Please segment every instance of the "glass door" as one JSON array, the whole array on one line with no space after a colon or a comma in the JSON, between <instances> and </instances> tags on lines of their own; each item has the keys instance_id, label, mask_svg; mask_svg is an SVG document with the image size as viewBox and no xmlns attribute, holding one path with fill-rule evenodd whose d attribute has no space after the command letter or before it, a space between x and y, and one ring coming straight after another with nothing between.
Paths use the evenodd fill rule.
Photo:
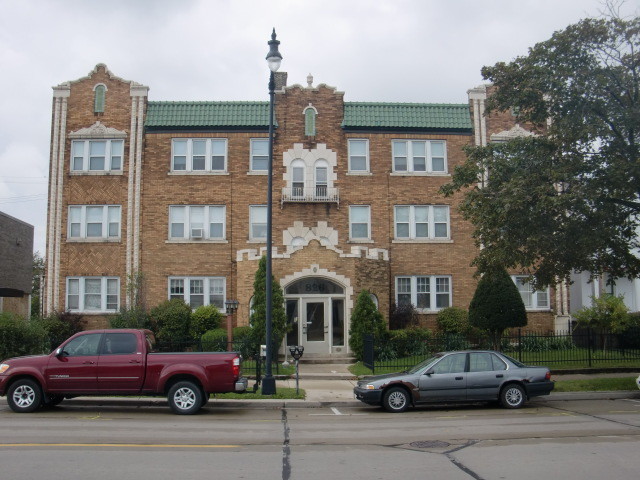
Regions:
<instances>
[{"instance_id":1,"label":"glass door","mask_svg":"<svg viewBox=\"0 0 640 480\"><path fill-rule=\"evenodd\" d=\"M329 323L327 319L328 308L327 307L327 300L323 299L306 299L302 298L302 343L305 348L305 352L312 353L330 353L329 330Z\"/></svg>"}]
</instances>

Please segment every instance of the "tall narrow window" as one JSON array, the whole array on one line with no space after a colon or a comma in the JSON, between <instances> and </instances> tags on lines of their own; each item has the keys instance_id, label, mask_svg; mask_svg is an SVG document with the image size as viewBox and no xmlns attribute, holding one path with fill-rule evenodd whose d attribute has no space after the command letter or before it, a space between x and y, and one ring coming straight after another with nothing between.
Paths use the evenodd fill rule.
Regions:
<instances>
[{"instance_id":1,"label":"tall narrow window","mask_svg":"<svg viewBox=\"0 0 640 480\"><path fill-rule=\"evenodd\" d=\"M95 86L94 91L94 113L104 113L105 107L106 88L105 85L100 84Z\"/></svg>"},{"instance_id":2,"label":"tall narrow window","mask_svg":"<svg viewBox=\"0 0 640 480\"><path fill-rule=\"evenodd\" d=\"M305 116L305 136L316 136L316 116L317 114L314 108L310 107L307 107L304 112Z\"/></svg>"},{"instance_id":3,"label":"tall narrow window","mask_svg":"<svg viewBox=\"0 0 640 480\"><path fill-rule=\"evenodd\" d=\"M327 182L328 174L328 169L325 165L316 166L315 173L316 197L321 198L327 197L327 190L328 180Z\"/></svg>"},{"instance_id":4,"label":"tall narrow window","mask_svg":"<svg viewBox=\"0 0 640 480\"><path fill-rule=\"evenodd\" d=\"M300 160L295 160L292 164L291 172L292 178L292 195L296 197L302 197L304 194L304 180L305 172L304 163Z\"/></svg>"},{"instance_id":5,"label":"tall narrow window","mask_svg":"<svg viewBox=\"0 0 640 480\"><path fill-rule=\"evenodd\" d=\"M349 206L350 222L350 240L370 240L370 206Z\"/></svg>"}]
</instances>

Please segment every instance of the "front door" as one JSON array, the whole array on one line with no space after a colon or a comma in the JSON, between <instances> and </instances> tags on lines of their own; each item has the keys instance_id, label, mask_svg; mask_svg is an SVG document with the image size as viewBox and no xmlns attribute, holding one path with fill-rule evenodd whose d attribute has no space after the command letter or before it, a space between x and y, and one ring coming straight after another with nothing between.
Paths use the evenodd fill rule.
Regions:
<instances>
[{"instance_id":1,"label":"front door","mask_svg":"<svg viewBox=\"0 0 640 480\"><path fill-rule=\"evenodd\" d=\"M328 310L328 301L325 299L306 299L301 299L302 335L301 334L302 344L305 349L305 353L326 354L330 353Z\"/></svg>"}]
</instances>

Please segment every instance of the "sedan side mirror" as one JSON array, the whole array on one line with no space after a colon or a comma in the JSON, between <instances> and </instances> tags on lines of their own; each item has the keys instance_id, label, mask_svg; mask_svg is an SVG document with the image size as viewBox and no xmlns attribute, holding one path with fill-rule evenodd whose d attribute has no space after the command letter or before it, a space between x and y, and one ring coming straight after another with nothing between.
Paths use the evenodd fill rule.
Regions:
<instances>
[{"instance_id":1,"label":"sedan side mirror","mask_svg":"<svg viewBox=\"0 0 640 480\"><path fill-rule=\"evenodd\" d=\"M435 373L434 370L435 369L430 369L425 372L425 375L430 376Z\"/></svg>"}]
</instances>

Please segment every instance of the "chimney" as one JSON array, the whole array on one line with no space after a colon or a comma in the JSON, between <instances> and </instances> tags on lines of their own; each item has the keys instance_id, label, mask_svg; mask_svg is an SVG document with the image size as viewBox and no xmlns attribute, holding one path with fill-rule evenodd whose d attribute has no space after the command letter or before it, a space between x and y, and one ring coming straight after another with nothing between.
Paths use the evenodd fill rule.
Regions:
<instances>
[{"instance_id":1,"label":"chimney","mask_svg":"<svg viewBox=\"0 0 640 480\"><path fill-rule=\"evenodd\" d=\"M285 86L286 88L287 80L287 72L275 72L275 90L278 91L284 89Z\"/></svg>"}]
</instances>

